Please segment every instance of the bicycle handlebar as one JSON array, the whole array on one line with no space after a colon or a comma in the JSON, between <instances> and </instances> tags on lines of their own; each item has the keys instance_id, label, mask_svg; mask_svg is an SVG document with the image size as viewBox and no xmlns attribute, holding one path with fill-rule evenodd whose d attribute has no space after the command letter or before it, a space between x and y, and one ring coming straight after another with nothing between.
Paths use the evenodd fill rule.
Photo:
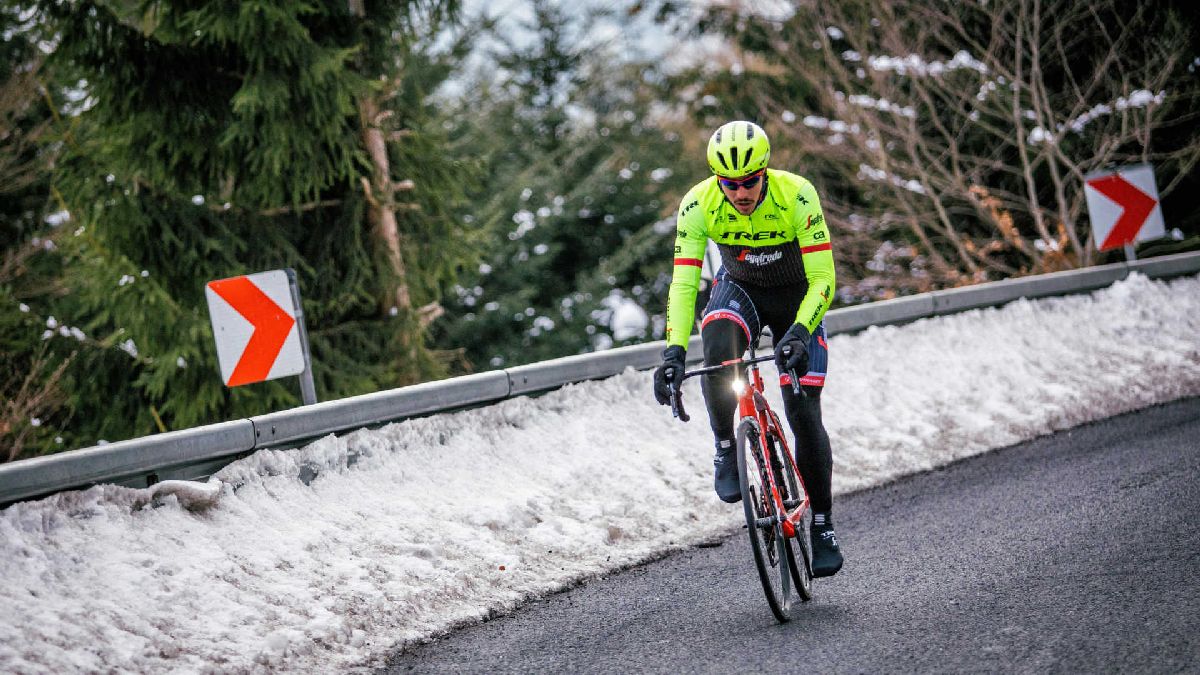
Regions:
<instances>
[{"instance_id":1,"label":"bicycle handlebar","mask_svg":"<svg viewBox=\"0 0 1200 675\"><path fill-rule=\"evenodd\" d=\"M747 359L739 358L712 366L708 366L684 372L684 379L719 371L731 367L741 365L751 365L772 360L776 357L772 354ZM688 422L690 418L683 405L681 388L676 387L673 383L669 385L672 415L684 422ZM798 396L805 397L808 396L801 387L799 379L795 370L791 370L787 373L791 378L793 393Z\"/></svg>"},{"instance_id":2,"label":"bicycle handlebar","mask_svg":"<svg viewBox=\"0 0 1200 675\"><path fill-rule=\"evenodd\" d=\"M743 365L750 365L772 360L774 359L774 355L767 355L748 359L739 358L716 365L704 367L685 372L684 379L696 376L710 373L734 366Z\"/></svg>"}]
</instances>

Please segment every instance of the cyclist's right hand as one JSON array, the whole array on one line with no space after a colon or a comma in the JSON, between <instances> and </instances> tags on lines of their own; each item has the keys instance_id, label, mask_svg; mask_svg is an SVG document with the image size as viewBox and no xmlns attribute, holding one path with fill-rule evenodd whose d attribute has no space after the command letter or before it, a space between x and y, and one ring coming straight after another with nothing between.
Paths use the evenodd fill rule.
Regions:
<instances>
[{"instance_id":1,"label":"cyclist's right hand","mask_svg":"<svg viewBox=\"0 0 1200 675\"><path fill-rule=\"evenodd\" d=\"M673 345L666 348L662 354L663 362L654 372L654 394L658 403L662 405L671 405L671 386L678 390L684 378L686 350L682 347L677 345Z\"/></svg>"}]
</instances>

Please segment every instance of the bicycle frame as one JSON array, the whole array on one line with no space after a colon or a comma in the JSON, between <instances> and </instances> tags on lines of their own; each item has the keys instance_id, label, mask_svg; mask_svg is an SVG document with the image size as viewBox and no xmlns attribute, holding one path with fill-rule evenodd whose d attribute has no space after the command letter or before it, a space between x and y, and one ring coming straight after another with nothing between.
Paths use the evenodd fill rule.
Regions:
<instances>
[{"instance_id":1,"label":"bicycle frame","mask_svg":"<svg viewBox=\"0 0 1200 675\"><path fill-rule=\"evenodd\" d=\"M775 469L766 456L756 458L760 463L759 469L766 478L777 513L787 514L781 525L786 537L793 538L810 504L809 495L778 417L770 407L763 393L765 386L757 364L774 359L773 354L755 358L751 347L749 357L729 360L715 366L705 367L685 372L684 379L715 372L728 368L745 367L746 380L738 392L738 402L737 413L739 422L748 418L756 420L759 437L759 446L765 453L770 446L769 435L772 431L782 444L783 456L796 477L804 498L798 501L783 499ZM672 411L675 416L686 422L690 419L683 407L682 399L679 391L672 387ZM798 383L800 379L793 374L792 381L793 391L803 397L803 392ZM738 375L735 371L735 382L741 382ZM775 524L763 522L763 526Z\"/></svg>"}]
</instances>

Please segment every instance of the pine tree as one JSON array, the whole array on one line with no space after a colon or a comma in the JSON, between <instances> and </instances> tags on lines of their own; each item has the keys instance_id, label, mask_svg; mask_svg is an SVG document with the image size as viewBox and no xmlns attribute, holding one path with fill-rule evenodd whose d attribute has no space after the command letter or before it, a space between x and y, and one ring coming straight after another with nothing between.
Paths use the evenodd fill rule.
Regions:
<instances>
[{"instance_id":1,"label":"pine tree","mask_svg":"<svg viewBox=\"0 0 1200 675\"><path fill-rule=\"evenodd\" d=\"M682 138L664 125L658 103L660 76L655 65L621 53L611 45L588 43L588 18L572 19L558 5L543 1L533 3L534 19L518 33L532 39L516 40L491 56L497 68L470 90L453 115L457 143L480 153L484 178L473 193L473 222L489 239L476 275L464 274L457 300L439 326L439 344L464 348L467 361L475 369L504 367L662 337L647 314L662 312L669 272L674 209L690 173L679 172ZM633 315L629 325L613 318L623 312Z\"/></svg>"},{"instance_id":2,"label":"pine tree","mask_svg":"<svg viewBox=\"0 0 1200 675\"><path fill-rule=\"evenodd\" d=\"M70 293L53 308L61 319L79 327L98 348L82 352L63 377L75 416L64 433L80 445L252 415L297 404L295 384L282 380L227 390L220 382L203 289L208 280L292 266L299 275L319 397L326 399L382 389L441 375L445 367L424 339L427 321L437 312L438 293L470 252L456 213L465 166L449 156L423 96L436 84L413 68L438 60L427 46L443 24L454 19L457 3L411 0L365 4L357 0L303 2L283 0L230 3L154 2L43 2L39 9L59 36L52 59L78 79L87 98L62 135L64 151L53 182L72 218L62 244Z\"/></svg>"}]
</instances>

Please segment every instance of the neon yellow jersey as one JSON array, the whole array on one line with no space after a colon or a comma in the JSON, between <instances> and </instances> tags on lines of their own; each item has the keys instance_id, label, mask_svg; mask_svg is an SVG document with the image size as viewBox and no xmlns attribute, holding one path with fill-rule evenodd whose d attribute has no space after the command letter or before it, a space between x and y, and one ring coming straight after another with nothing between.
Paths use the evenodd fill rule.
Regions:
<instances>
[{"instance_id":1,"label":"neon yellow jersey","mask_svg":"<svg viewBox=\"0 0 1200 675\"><path fill-rule=\"evenodd\" d=\"M703 255L708 239L716 243L727 275L738 282L759 287L800 286L803 296L795 319L812 333L822 320L831 303L835 289L835 271L829 232L815 188L807 179L790 172L768 169L765 195L750 216L741 215L720 189L715 176L698 183L683 198L678 212L673 274L668 297L666 339L668 345L687 346L692 329Z\"/></svg>"}]
</instances>

